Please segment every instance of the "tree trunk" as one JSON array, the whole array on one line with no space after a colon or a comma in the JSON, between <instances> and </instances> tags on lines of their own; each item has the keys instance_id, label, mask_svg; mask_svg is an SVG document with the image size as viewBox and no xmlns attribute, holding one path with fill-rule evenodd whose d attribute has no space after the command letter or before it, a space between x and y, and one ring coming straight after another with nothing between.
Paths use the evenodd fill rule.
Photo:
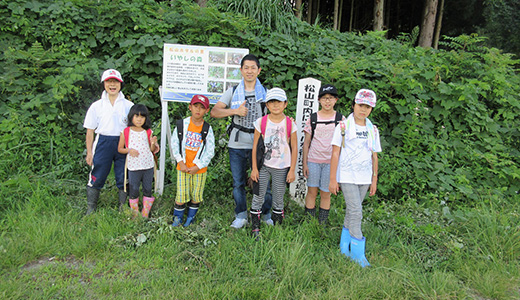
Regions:
<instances>
[{"instance_id":1,"label":"tree trunk","mask_svg":"<svg viewBox=\"0 0 520 300\"><path fill-rule=\"evenodd\" d=\"M295 3L295 16L299 19L301 20L302 14L301 8L302 6L302 0L296 0Z\"/></svg>"},{"instance_id":2,"label":"tree trunk","mask_svg":"<svg viewBox=\"0 0 520 300\"><path fill-rule=\"evenodd\" d=\"M342 11L343 13L343 8L344 0L340 0L339 12L338 21L338 30L341 31L342 21L343 16Z\"/></svg>"},{"instance_id":3,"label":"tree trunk","mask_svg":"<svg viewBox=\"0 0 520 300\"><path fill-rule=\"evenodd\" d=\"M438 44L440 36L440 32L442 27L442 21L444 9L444 0L440 0L439 8L439 12L437 18L437 23L435 29L435 33L433 43L433 47L434 49L438 49Z\"/></svg>"},{"instance_id":4,"label":"tree trunk","mask_svg":"<svg viewBox=\"0 0 520 300\"><path fill-rule=\"evenodd\" d=\"M384 0L374 0L374 17L373 30L376 31L381 31L383 30L384 18Z\"/></svg>"},{"instance_id":5,"label":"tree trunk","mask_svg":"<svg viewBox=\"0 0 520 300\"><path fill-rule=\"evenodd\" d=\"M431 47L432 45L434 31L437 11L438 0L425 0L425 4L422 24L421 25L419 40L419 46L426 48Z\"/></svg>"},{"instance_id":6,"label":"tree trunk","mask_svg":"<svg viewBox=\"0 0 520 300\"><path fill-rule=\"evenodd\" d=\"M351 6L350 15L349 26L349 30L347 31L352 32L353 20L354 12L354 8L355 0L351 0Z\"/></svg>"},{"instance_id":7,"label":"tree trunk","mask_svg":"<svg viewBox=\"0 0 520 300\"><path fill-rule=\"evenodd\" d=\"M385 1L384 16L384 28L388 30L390 29L390 20L391 4L391 0L387 0Z\"/></svg>"},{"instance_id":8,"label":"tree trunk","mask_svg":"<svg viewBox=\"0 0 520 300\"><path fill-rule=\"evenodd\" d=\"M312 0L308 0L307 3L307 14L306 19L307 23L311 24L312 7Z\"/></svg>"},{"instance_id":9,"label":"tree trunk","mask_svg":"<svg viewBox=\"0 0 520 300\"><path fill-rule=\"evenodd\" d=\"M334 3L334 21L333 28L334 30L338 30L339 12L339 0L335 0Z\"/></svg>"}]
</instances>

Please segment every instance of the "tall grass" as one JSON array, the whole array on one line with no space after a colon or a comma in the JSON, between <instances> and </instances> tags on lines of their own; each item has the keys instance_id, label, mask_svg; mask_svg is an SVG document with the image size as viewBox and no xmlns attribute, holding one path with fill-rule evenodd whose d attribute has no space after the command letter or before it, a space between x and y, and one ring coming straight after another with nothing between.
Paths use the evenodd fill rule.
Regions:
<instances>
[{"instance_id":1,"label":"tall grass","mask_svg":"<svg viewBox=\"0 0 520 300\"><path fill-rule=\"evenodd\" d=\"M85 203L82 184L69 182L66 188L58 189L48 182L38 180L19 203L2 212L0 250L3 258L0 262L0 297L5 299L46 298L109 298L234 299L405 299L519 299L520 217L517 202L507 203L492 199L475 208L450 209L445 205L420 206L414 203L393 204L386 202L367 201L365 209L364 233L367 237L367 256L373 267L363 269L342 255L338 248L344 202L334 197L329 226L322 227L315 220L301 221L302 210L293 203L289 204L289 213L282 227L262 227L261 241L255 242L248 229L234 230L229 227L233 208L232 199L214 199L208 192L195 225L190 228L170 228L171 197L159 198L151 220L135 219L127 212L117 212L116 191L109 190L102 192L99 212L83 217ZM168 186L164 195L174 194Z\"/></svg>"}]
</instances>

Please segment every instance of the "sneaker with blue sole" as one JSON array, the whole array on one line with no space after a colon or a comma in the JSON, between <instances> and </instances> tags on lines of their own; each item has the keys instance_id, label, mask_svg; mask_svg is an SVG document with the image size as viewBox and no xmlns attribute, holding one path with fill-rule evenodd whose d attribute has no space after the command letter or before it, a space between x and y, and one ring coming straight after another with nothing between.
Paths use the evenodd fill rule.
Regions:
<instances>
[{"instance_id":1,"label":"sneaker with blue sole","mask_svg":"<svg viewBox=\"0 0 520 300\"><path fill-rule=\"evenodd\" d=\"M239 229L243 227L248 223L247 219L237 218L232 222L231 227L232 227L236 229Z\"/></svg>"}]
</instances>

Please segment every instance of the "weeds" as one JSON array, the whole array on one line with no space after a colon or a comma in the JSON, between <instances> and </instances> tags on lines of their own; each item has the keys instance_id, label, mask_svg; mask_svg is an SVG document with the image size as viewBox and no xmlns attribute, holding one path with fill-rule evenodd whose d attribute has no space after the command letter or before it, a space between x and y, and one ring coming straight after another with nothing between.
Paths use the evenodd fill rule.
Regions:
<instances>
[{"instance_id":1,"label":"weeds","mask_svg":"<svg viewBox=\"0 0 520 300\"><path fill-rule=\"evenodd\" d=\"M136 297L190 299L317 299L436 299L483 298L496 299L519 298L520 217L516 205L492 199L493 206L484 203L479 207L450 209L444 204L419 205L411 201L399 205L385 201L368 201L365 210L364 234L367 238L367 256L373 267L363 270L339 253L338 244L343 215L341 198L334 198L329 225L321 228L315 220L300 220L303 209L290 203L290 213L281 227L262 227L261 241L255 242L248 229L234 230L230 228L232 201L210 198L205 200L195 225L188 228L171 228L170 223L169 201L165 198L154 206L152 219L133 218L129 212L118 213L115 205L105 205L95 214L85 217L80 184L57 182L70 188L58 191L43 178L34 182L26 199L4 211L0 225L2 230L0 248L4 258L0 263L0 295L4 298L75 298ZM105 191L101 200L110 202L111 191ZM166 189L165 196L173 191Z\"/></svg>"}]
</instances>

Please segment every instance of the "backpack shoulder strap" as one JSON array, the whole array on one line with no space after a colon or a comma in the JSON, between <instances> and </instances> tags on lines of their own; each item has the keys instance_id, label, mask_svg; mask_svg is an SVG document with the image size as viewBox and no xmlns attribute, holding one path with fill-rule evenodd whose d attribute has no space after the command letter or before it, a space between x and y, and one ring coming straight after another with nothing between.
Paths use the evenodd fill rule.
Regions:
<instances>
[{"instance_id":1,"label":"backpack shoulder strap","mask_svg":"<svg viewBox=\"0 0 520 300\"><path fill-rule=\"evenodd\" d=\"M345 146L345 130L346 132L345 124L344 122L340 122L341 134L342 138L342 142L341 147L344 148Z\"/></svg>"},{"instance_id":2,"label":"backpack shoulder strap","mask_svg":"<svg viewBox=\"0 0 520 300\"><path fill-rule=\"evenodd\" d=\"M288 143L289 145L291 140L292 126L292 122L288 116L286 116L286 123L287 133Z\"/></svg>"},{"instance_id":3,"label":"backpack shoulder strap","mask_svg":"<svg viewBox=\"0 0 520 300\"><path fill-rule=\"evenodd\" d=\"M123 131L123 133L125 140L125 147L128 148L129 138L130 127L126 127Z\"/></svg>"},{"instance_id":4,"label":"backpack shoulder strap","mask_svg":"<svg viewBox=\"0 0 520 300\"><path fill-rule=\"evenodd\" d=\"M204 149L206 142L206 138L208 134L210 126L208 122L204 121L203 120L203 124L201 132L202 147L200 152L199 153L199 158L202 153Z\"/></svg>"},{"instance_id":5,"label":"backpack shoulder strap","mask_svg":"<svg viewBox=\"0 0 520 300\"><path fill-rule=\"evenodd\" d=\"M311 135L311 140L313 139L315 131L317 124L317 112L310 114Z\"/></svg>"},{"instance_id":6,"label":"backpack shoulder strap","mask_svg":"<svg viewBox=\"0 0 520 300\"><path fill-rule=\"evenodd\" d=\"M266 103L264 102L260 102L261 111L262 115L263 116L267 114L266 105Z\"/></svg>"},{"instance_id":7,"label":"backpack shoulder strap","mask_svg":"<svg viewBox=\"0 0 520 300\"><path fill-rule=\"evenodd\" d=\"M266 128L267 124L267 120L268 116L266 115L262 117L261 122L261 134L263 138L265 135Z\"/></svg>"},{"instance_id":8,"label":"backpack shoulder strap","mask_svg":"<svg viewBox=\"0 0 520 300\"><path fill-rule=\"evenodd\" d=\"M151 129L148 129L146 130L149 144L151 145L151 140L150 142L152 131Z\"/></svg>"},{"instance_id":9,"label":"backpack shoulder strap","mask_svg":"<svg viewBox=\"0 0 520 300\"><path fill-rule=\"evenodd\" d=\"M338 125L341 120L342 122L343 116L340 112L336 111L335 122L336 127Z\"/></svg>"},{"instance_id":10,"label":"backpack shoulder strap","mask_svg":"<svg viewBox=\"0 0 520 300\"><path fill-rule=\"evenodd\" d=\"M201 138L203 142L204 143L205 143L207 135L208 135L209 130L210 126L208 122L204 121L201 133L202 138L201 136Z\"/></svg>"},{"instance_id":11,"label":"backpack shoulder strap","mask_svg":"<svg viewBox=\"0 0 520 300\"><path fill-rule=\"evenodd\" d=\"M179 154L182 155L182 149L183 131L183 119L178 119L176 123L177 129L177 134L179 142Z\"/></svg>"}]
</instances>

